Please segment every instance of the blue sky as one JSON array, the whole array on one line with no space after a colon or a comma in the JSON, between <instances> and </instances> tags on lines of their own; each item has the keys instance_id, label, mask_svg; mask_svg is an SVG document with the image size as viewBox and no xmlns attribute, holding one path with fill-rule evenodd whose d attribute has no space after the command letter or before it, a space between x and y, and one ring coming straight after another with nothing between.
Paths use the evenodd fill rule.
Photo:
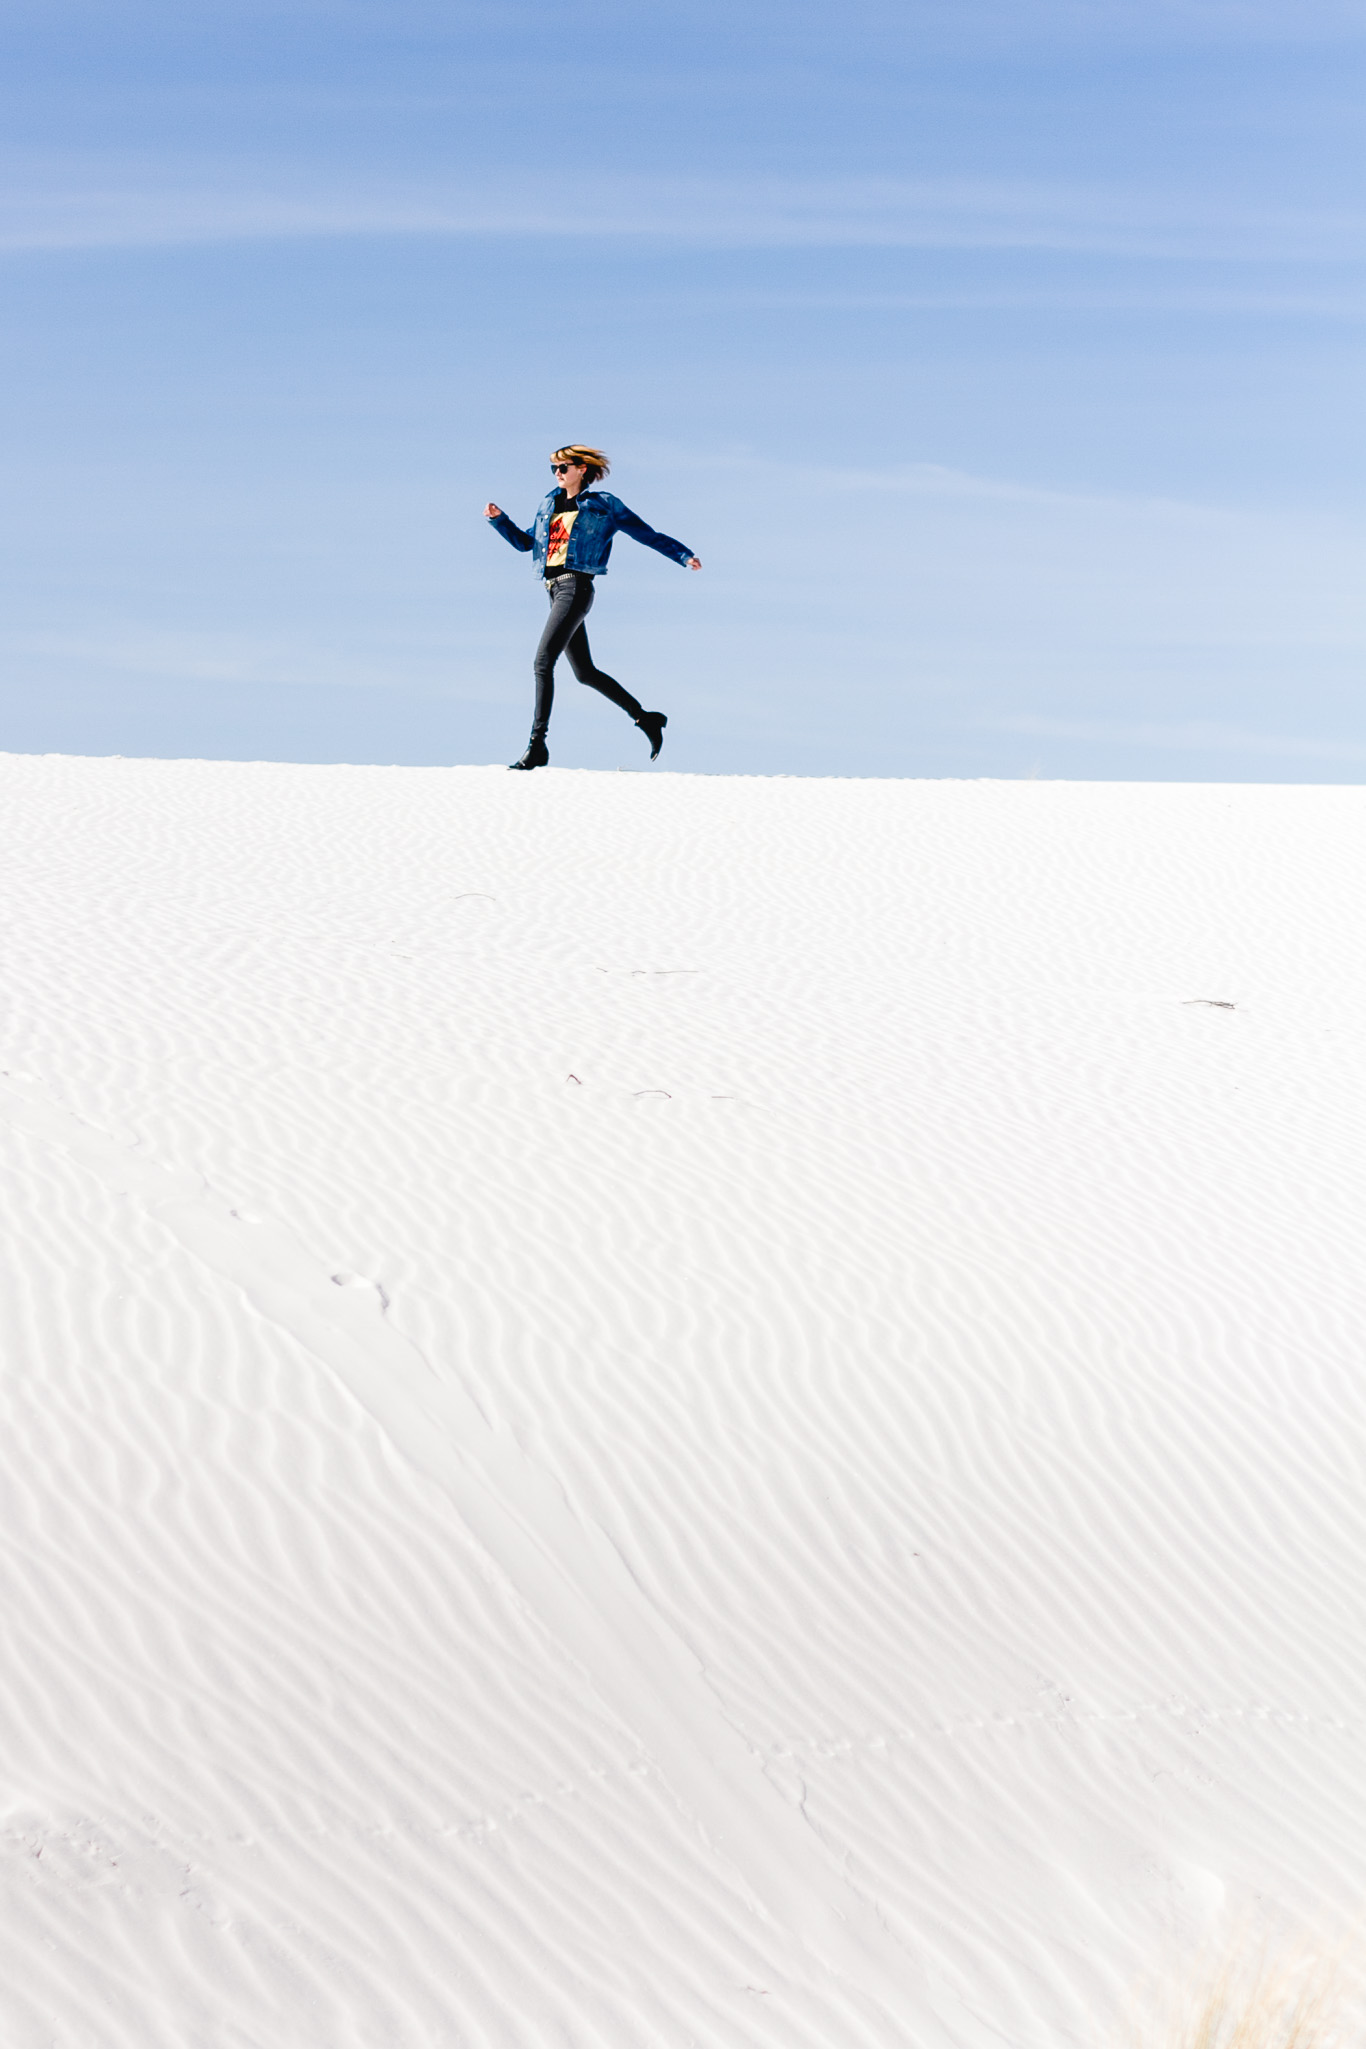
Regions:
<instances>
[{"instance_id":1,"label":"blue sky","mask_svg":"<svg viewBox=\"0 0 1366 2049\"><path fill-rule=\"evenodd\" d=\"M1359 781L1366 769L1362 335L1366 319L1366 7L1301 3L921 4L530 4L44 4L0 6L0 410L3 432L0 748L105 753L432 762L510 760L529 725L529 660L545 606L528 568L479 518L488 495L527 520L544 487L548 447L571 436L608 447L620 496L703 555L701 577L619 542L592 621L598 661L672 718L664 765L701 771ZM551 738L557 764L640 766L640 736L566 677Z\"/></svg>"}]
</instances>

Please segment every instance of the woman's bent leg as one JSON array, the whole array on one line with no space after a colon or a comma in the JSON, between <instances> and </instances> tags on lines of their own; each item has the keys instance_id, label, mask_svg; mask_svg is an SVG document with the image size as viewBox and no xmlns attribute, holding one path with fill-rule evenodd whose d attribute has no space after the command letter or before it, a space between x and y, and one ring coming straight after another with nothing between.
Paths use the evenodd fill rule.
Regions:
<instances>
[{"instance_id":1,"label":"woman's bent leg","mask_svg":"<svg viewBox=\"0 0 1366 2049\"><path fill-rule=\"evenodd\" d=\"M585 626L581 622L569 641L565 651L576 679L583 684L594 689L624 710L633 719L638 720L642 714L642 705L614 679L596 668L591 655Z\"/></svg>"}]
</instances>

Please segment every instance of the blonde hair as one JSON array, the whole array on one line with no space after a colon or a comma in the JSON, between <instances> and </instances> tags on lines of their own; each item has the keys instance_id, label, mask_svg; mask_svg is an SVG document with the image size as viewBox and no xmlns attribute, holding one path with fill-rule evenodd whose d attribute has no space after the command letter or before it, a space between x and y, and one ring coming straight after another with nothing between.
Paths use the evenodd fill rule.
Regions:
<instances>
[{"instance_id":1,"label":"blonde hair","mask_svg":"<svg viewBox=\"0 0 1366 2049\"><path fill-rule=\"evenodd\" d=\"M610 473L610 463L604 451L582 444L570 444L553 450L550 460L554 462L567 460L584 465L586 470L586 482L590 485Z\"/></svg>"}]
</instances>

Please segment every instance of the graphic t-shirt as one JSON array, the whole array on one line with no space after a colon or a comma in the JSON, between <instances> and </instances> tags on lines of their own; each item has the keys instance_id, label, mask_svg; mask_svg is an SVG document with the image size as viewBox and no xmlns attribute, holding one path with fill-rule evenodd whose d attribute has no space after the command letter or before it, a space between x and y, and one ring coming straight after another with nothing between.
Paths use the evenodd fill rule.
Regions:
<instances>
[{"instance_id":1,"label":"graphic t-shirt","mask_svg":"<svg viewBox=\"0 0 1366 2049\"><path fill-rule=\"evenodd\" d=\"M545 569L547 573L565 568L570 534L578 513L573 501L561 490L557 495L549 526Z\"/></svg>"}]
</instances>

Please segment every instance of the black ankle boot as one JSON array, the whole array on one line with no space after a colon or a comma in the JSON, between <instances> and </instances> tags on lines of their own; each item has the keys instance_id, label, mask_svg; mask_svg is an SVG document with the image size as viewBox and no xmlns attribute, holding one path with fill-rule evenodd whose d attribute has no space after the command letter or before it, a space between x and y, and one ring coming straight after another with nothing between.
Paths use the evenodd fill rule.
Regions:
<instances>
[{"instance_id":1,"label":"black ankle boot","mask_svg":"<svg viewBox=\"0 0 1366 2049\"><path fill-rule=\"evenodd\" d=\"M533 733L523 757L508 766L517 770L531 770L549 764L548 748L544 737Z\"/></svg>"},{"instance_id":2,"label":"black ankle boot","mask_svg":"<svg viewBox=\"0 0 1366 2049\"><path fill-rule=\"evenodd\" d=\"M651 760L657 758L661 749L664 729L668 722L665 714L659 712L643 711L634 722L647 736L651 744Z\"/></svg>"}]
</instances>

